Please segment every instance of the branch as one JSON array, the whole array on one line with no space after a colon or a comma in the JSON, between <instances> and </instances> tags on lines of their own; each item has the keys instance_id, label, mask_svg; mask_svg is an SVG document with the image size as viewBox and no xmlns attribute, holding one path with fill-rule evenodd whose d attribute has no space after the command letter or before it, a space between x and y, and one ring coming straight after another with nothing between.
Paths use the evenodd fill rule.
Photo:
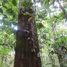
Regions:
<instances>
[{"instance_id":1,"label":"branch","mask_svg":"<svg viewBox=\"0 0 67 67\"><path fill-rule=\"evenodd\" d=\"M67 15L66 11L63 7L59 1L60 0L57 0L58 3L60 7L64 14L65 19L67 20Z\"/></svg>"}]
</instances>

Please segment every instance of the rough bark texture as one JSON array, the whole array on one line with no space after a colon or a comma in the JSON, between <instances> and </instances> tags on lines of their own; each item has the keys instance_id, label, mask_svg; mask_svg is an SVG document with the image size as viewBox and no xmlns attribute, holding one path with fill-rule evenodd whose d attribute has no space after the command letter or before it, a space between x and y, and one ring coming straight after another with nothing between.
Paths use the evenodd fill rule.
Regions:
<instances>
[{"instance_id":1,"label":"rough bark texture","mask_svg":"<svg viewBox=\"0 0 67 67\"><path fill-rule=\"evenodd\" d=\"M35 23L34 18L34 13L31 9L24 11L23 12L21 8L19 14L18 20L19 18L18 24L19 24L18 28L19 26L19 29L16 33L16 46L15 53L16 51L15 56L15 60L14 67L41 67L41 62L39 54L39 48L37 35ZM31 14L32 15L26 15L28 14L25 15L23 14L27 12Z\"/></svg>"}]
</instances>

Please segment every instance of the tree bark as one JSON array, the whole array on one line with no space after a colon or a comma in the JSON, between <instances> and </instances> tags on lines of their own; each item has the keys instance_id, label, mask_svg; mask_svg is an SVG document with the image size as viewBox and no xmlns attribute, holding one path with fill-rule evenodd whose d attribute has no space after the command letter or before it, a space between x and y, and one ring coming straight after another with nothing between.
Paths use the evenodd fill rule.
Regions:
<instances>
[{"instance_id":1,"label":"tree bark","mask_svg":"<svg viewBox=\"0 0 67 67\"><path fill-rule=\"evenodd\" d=\"M19 10L18 23L19 24L18 27L18 31L16 33L16 42L15 55L15 60L14 67L41 67L41 62L39 54L39 47L37 35L36 27L34 17L34 11L32 9L24 10L21 8ZM29 14L26 14L27 13Z\"/></svg>"}]
</instances>

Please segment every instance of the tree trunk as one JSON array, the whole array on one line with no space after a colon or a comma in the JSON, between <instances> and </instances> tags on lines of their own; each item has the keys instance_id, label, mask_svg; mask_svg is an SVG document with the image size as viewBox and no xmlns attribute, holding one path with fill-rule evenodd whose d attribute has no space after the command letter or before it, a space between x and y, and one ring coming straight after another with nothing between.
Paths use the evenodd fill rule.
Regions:
<instances>
[{"instance_id":1,"label":"tree trunk","mask_svg":"<svg viewBox=\"0 0 67 67\"><path fill-rule=\"evenodd\" d=\"M15 60L14 67L41 67L41 62L39 54L39 46L38 41L36 28L34 18L34 11L31 9L29 9L25 10L27 9L23 10L21 7L19 10L18 25L19 23L18 30L16 33L16 44L15 53L16 51L15 56Z\"/></svg>"}]
</instances>

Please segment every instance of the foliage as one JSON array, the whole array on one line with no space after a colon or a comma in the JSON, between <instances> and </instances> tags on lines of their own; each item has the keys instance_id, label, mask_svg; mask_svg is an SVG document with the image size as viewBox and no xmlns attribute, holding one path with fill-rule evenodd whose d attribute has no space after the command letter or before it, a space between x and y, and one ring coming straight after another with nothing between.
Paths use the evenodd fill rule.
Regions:
<instances>
[{"instance_id":1,"label":"foliage","mask_svg":"<svg viewBox=\"0 0 67 67\"><path fill-rule=\"evenodd\" d=\"M23 5L24 9L30 9L33 4L29 1L23 1L21 5L22 7Z\"/></svg>"}]
</instances>

